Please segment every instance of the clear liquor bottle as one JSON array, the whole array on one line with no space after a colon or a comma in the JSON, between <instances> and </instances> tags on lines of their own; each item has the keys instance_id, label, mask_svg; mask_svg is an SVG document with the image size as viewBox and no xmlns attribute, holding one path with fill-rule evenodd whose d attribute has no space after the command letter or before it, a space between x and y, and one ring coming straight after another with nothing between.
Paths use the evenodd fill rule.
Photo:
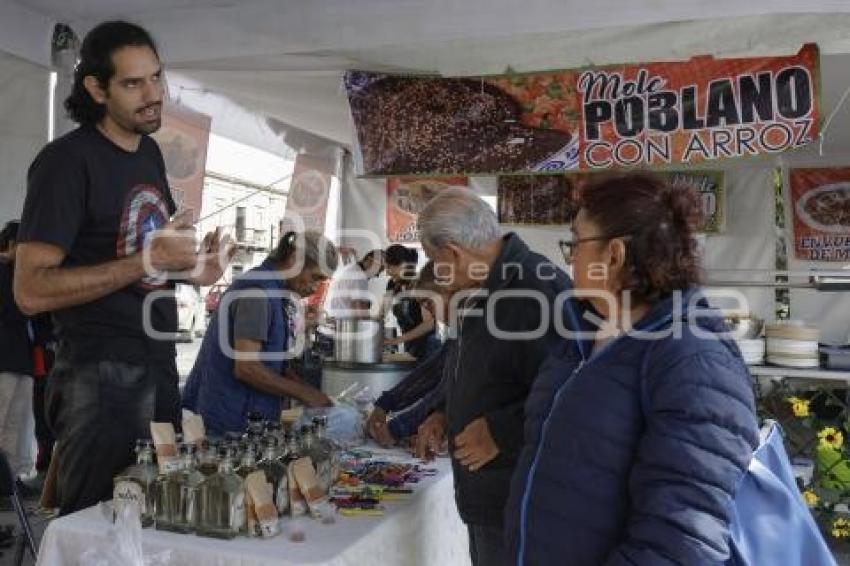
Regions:
<instances>
[{"instance_id":1,"label":"clear liquor bottle","mask_svg":"<svg viewBox=\"0 0 850 566\"><path fill-rule=\"evenodd\" d=\"M136 445L137 462L114 478L113 499L114 517L121 513L123 507L129 504L135 504L139 510L142 527L151 527L154 522L154 485L158 475L158 468L153 462L153 444L151 440L145 440L139 439Z\"/></svg>"},{"instance_id":2,"label":"clear liquor bottle","mask_svg":"<svg viewBox=\"0 0 850 566\"><path fill-rule=\"evenodd\" d=\"M201 485L200 496L201 501L200 512L200 519L197 530L198 534L218 538L231 539L245 531L246 519L244 501L244 483L241 477L234 472L232 452L226 450L220 461L218 472L210 477Z\"/></svg>"},{"instance_id":3,"label":"clear liquor bottle","mask_svg":"<svg viewBox=\"0 0 850 566\"><path fill-rule=\"evenodd\" d=\"M198 469L198 461L196 457L196 446L192 444L183 444L181 450L183 465L179 477L179 504L175 527L176 531L184 533L194 532L197 528L199 517L200 489L206 478Z\"/></svg>"},{"instance_id":4,"label":"clear liquor bottle","mask_svg":"<svg viewBox=\"0 0 850 566\"><path fill-rule=\"evenodd\" d=\"M179 457L173 470L158 476L154 483L153 489L154 493L154 520L155 528L159 530L178 531L178 523L180 504L180 484L183 468L185 461Z\"/></svg>"},{"instance_id":5,"label":"clear liquor bottle","mask_svg":"<svg viewBox=\"0 0 850 566\"><path fill-rule=\"evenodd\" d=\"M247 450L243 452L239 466L236 468L235 473L244 481L247 476L258 470L255 455L253 450ZM253 503L246 492L245 503L245 508L246 520L240 533L246 536L260 536L259 531L251 529L251 516L253 508Z\"/></svg>"},{"instance_id":6,"label":"clear liquor bottle","mask_svg":"<svg viewBox=\"0 0 850 566\"><path fill-rule=\"evenodd\" d=\"M247 419L247 424L244 436L243 438L249 442L255 443L261 441L265 432L265 421L262 414L258 412L249 412Z\"/></svg>"},{"instance_id":7,"label":"clear liquor bottle","mask_svg":"<svg viewBox=\"0 0 850 566\"><path fill-rule=\"evenodd\" d=\"M264 472L267 480L272 486L274 495L275 504L279 515L283 515L288 509L289 503L287 470L281 463L278 458L277 449L277 441L270 437L265 439L265 447L263 458L257 463L257 468Z\"/></svg>"},{"instance_id":8,"label":"clear liquor bottle","mask_svg":"<svg viewBox=\"0 0 850 566\"><path fill-rule=\"evenodd\" d=\"M313 418L313 433L307 453L313 461L316 471L320 489L327 493L339 474L338 451L333 442L326 437L327 416L317 416Z\"/></svg>"}]
</instances>

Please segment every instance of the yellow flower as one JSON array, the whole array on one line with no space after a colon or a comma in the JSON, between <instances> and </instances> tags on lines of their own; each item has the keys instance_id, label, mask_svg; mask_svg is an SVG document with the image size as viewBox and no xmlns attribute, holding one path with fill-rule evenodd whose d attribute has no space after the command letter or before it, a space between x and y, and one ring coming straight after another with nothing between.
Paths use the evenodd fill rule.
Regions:
<instances>
[{"instance_id":1,"label":"yellow flower","mask_svg":"<svg viewBox=\"0 0 850 566\"><path fill-rule=\"evenodd\" d=\"M809 401L804 401L792 404L792 409L795 416L799 418L804 418L809 416Z\"/></svg>"},{"instance_id":2,"label":"yellow flower","mask_svg":"<svg viewBox=\"0 0 850 566\"><path fill-rule=\"evenodd\" d=\"M809 408L810 404L809 400L802 399L795 397L791 397L786 400L792 405L792 410L795 416L799 418L804 418L810 416L810 410Z\"/></svg>"},{"instance_id":3,"label":"yellow flower","mask_svg":"<svg viewBox=\"0 0 850 566\"><path fill-rule=\"evenodd\" d=\"M846 538L850 537L850 523L847 519L841 518L837 518L833 523L832 534L834 538Z\"/></svg>"},{"instance_id":4,"label":"yellow flower","mask_svg":"<svg viewBox=\"0 0 850 566\"><path fill-rule=\"evenodd\" d=\"M815 507L819 501L819 497L815 493L810 490L803 491L803 497L806 503L810 507Z\"/></svg>"},{"instance_id":5,"label":"yellow flower","mask_svg":"<svg viewBox=\"0 0 850 566\"><path fill-rule=\"evenodd\" d=\"M836 450L840 450L843 445L843 434L839 431L832 427L826 427L818 433L818 437L820 440L820 447L830 448Z\"/></svg>"}]
</instances>

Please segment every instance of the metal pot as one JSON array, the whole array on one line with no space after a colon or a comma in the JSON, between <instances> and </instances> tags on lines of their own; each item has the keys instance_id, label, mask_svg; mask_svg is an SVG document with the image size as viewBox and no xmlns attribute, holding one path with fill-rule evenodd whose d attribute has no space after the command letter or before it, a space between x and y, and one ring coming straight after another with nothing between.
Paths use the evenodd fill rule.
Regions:
<instances>
[{"instance_id":1,"label":"metal pot","mask_svg":"<svg viewBox=\"0 0 850 566\"><path fill-rule=\"evenodd\" d=\"M335 343L335 360L341 362L374 363L379 363L382 359L384 340L384 334L383 321L365 318L347 318L336 320Z\"/></svg>"}]
</instances>

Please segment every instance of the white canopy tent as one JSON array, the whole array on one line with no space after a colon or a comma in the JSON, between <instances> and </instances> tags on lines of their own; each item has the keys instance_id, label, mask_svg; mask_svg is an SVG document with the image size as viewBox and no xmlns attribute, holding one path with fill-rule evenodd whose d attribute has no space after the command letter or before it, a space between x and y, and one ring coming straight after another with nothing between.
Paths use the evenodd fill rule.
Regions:
<instances>
[{"instance_id":1,"label":"white canopy tent","mask_svg":"<svg viewBox=\"0 0 850 566\"><path fill-rule=\"evenodd\" d=\"M172 96L213 116L212 131L283 155L289 147L351 146L352 134L341 78L345 68L454 75L470 75L576 67L591 64L676 60L707 54L719 57L794 54L804 42L816 42L821 47L823 110L829 116L850 86L850 4L840 0L636 0L598 0L592 3L576 0L349 0L273 1L265 0L0 0L0 166L0 221L19 214L26 167L47 133L47 83L44 71L50 63L50 36L57 21L70 25L81 38L90 27L106 19L126 18L147 27L159 41ZM729 213L727 234L710 238L706 250L708 269L774 268L772 170L779 165L847 165L850 160L850 108L841 108L825 132L822 146L783 156L717 164L728 172ZM383 230L384 187L380 181L354 179L349 168L341 193L339 228ZM850 325L850 299L805 291L794 294L793 317L809 316L821 323L827 339L843 341ZM536 247L558 260L556 241L563 230L525 228L519 231ZM772 317L772 289L747 292L759 314ZM472 184L485 194L495 194L494 179L474 178Z\"/></svg>"}]
</instances>

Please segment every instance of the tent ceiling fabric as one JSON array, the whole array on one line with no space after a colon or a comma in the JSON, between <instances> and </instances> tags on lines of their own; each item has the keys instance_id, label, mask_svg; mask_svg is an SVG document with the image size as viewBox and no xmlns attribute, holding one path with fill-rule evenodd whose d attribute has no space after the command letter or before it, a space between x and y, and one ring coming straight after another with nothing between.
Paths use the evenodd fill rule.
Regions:
<instances>
[{"instance_id":1,"label":"tent ceiling fabric","mask_svg":"<svg viewBox=\"0 0 850 566\"><path fill-rule=\"evenodd\" d=\"M782 54L796 51L803 42L817 41L825 52L850 52L850 3L832 0L715 0L709 4L701 0L599 0L589 3L584 0L343 0L144 0L0 0L0 50L10 48L5 42L6 31L15 31L3 14L26 15L31 28L49 21L69 22L81 36L99 20L127 18L146 26L157 37L166 65L203 84L209 91L227 96L251 110L346 145L352 141L346 102L340 87L342 71L349 68L454 75L502 73L508 66L516 70L540 70L606 63L685 59L704 53L718 56ZM32 30L32 36L50 37L46 30ZM43 58L44 53L31 53L33 59Z\"/></svg>"}]
</instances>

